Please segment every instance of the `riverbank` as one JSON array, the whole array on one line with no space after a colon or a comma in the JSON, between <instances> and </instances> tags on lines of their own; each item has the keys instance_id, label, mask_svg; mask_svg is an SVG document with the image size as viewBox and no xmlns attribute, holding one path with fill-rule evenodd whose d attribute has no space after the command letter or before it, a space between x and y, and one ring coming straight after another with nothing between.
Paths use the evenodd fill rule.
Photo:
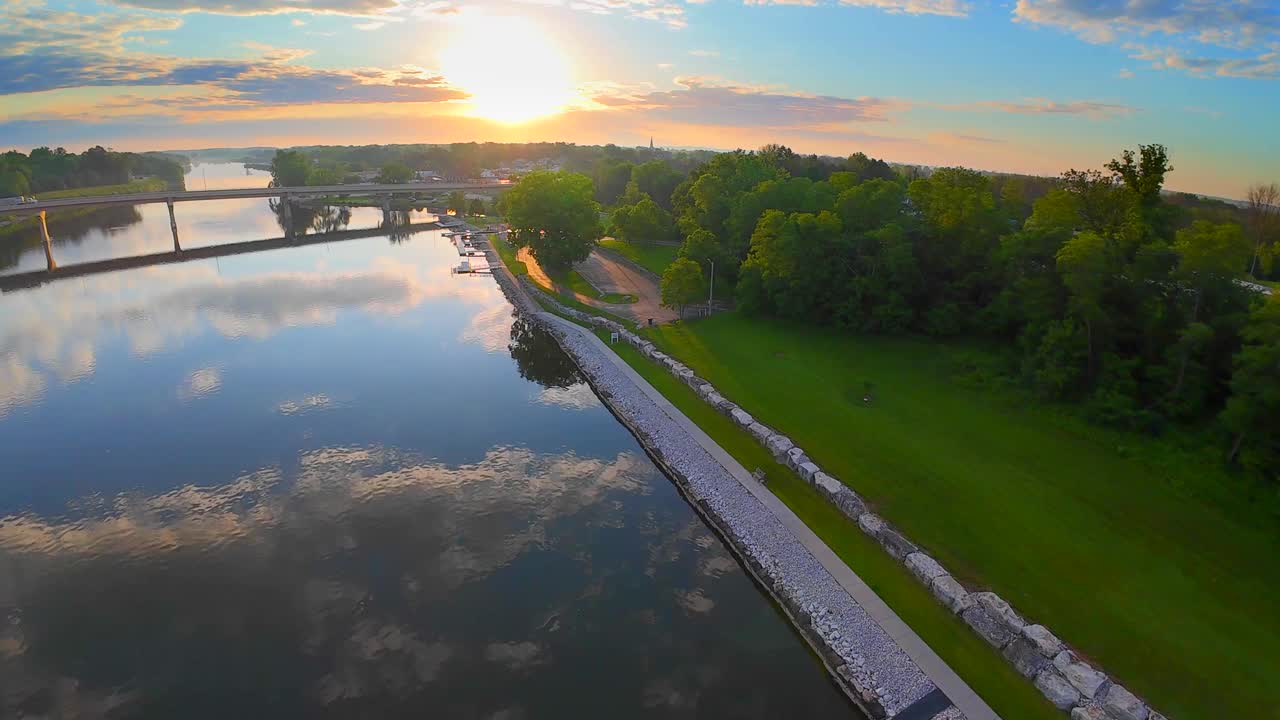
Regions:
<instances>
[{"instance_id":1,"label":"riverbank","mask_svg":"<svg viewBox=\"0 0 1280 720\"><path fill-rule=\"evenodd\" d=\"M167 183L161 178L148 178L122 184L76 188L38 193L38 199L48 200L161 191L167 187ZM0 212L0 239L36 227L38 218L28 215L6 215ZM57 211L60 220L86 216L101 208L70 208Z\"/></svg>"},{"instance_id":2,"label":"riverbank","mask_svg":"<svg viewBox=\"0 0 1280 720\"><path fill-rule=\"evenodd\" d=\"M589 379L593 387L683 491L785 611L803 637L812 644L837 683L872 717L957 718L994 718L999 717L836 556L808 527L723 449L589 331L543 311L496 256L490 252L495 278L514 305L547 326Z\"/></svg>"}]
</instances>

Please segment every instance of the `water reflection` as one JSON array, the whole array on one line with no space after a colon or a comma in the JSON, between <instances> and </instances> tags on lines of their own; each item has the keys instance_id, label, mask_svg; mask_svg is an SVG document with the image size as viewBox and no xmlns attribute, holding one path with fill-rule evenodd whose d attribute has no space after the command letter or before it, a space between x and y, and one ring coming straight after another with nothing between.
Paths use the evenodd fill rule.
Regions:
<instances>
[{"instance_id":1,"label":"water reflection","mask_svg":"<svg viewBox=\"0 0 1280 720\"><path fill-rule=\"evenodd\" d=\"M526 317L518 316L511 322L509 351L521 376L548 388L565 388L584 381L581 374L571 359L561 351L554 338L545 330Z\"/></svg>"},{"instance_id":2,"label":"water reflection","mask_svg":"<svg viewBox=\"0 0 1280 720\"><path fill-rule=\"evenodd\" d=\"M110 233L117 232L142 221L142 215L135 206L108 206L91 210L72 213L48 213L47 225L56 248L67 244L78 245L95 233ZM42 239L37 228L32 228L25 231L0 236L0 271L16 266L24 253L35 252L43 254Z\"/></svg>"},{"instance_id":3,"label":"water reflection","mask_svg":"<svg viewBox=\"0 0 1280 720\"><path fill-rule=\"evenodd\" d=\"M496 447L474 466L448 467L405 452L375 448L324 448L302 456L295 471L269 468L214 487L184 487L158 496L116 496L65 521L20 515L0 522L0 603L9 618L1 639L5 713L130 717L373 716L429 711L439 717L486 717L514 707L531 717L550 717L573 708L623 715L761 717L789 709L840 709L840 705L795 697L783 687L767 692L771 651L791 644L785 632L761 639L758 599L715 537L676 505L651 496L657 475L644 457L629 451L606 460ZM723 635L725 625L702 620L711 612L746 623ZM744 667L743 653L759 660Z\"/></svg>"},{"instance_id":4,"label":"water reflection","mask_svg":"<svg viewBox=\"0 0 1280 720\"><path fill-rule=\"evenodd\" d=\"M491 278L450 275L457 251L436 231L397 244L377 237L84 277L0 296L0 620L0 717L225 718L445 717L449 718L688 717L836 716L849 710L812 658L718 541L599 401L549 335L513 314ZM191 244L269 236L278 224L266 202L236 202L188 213ZM113 249L148 247L155 229L167 243L167 221L154 223L145 218L110 238ZM349 222L375 228L382 211L355 207Z\"/></svg>"}]
</instances>

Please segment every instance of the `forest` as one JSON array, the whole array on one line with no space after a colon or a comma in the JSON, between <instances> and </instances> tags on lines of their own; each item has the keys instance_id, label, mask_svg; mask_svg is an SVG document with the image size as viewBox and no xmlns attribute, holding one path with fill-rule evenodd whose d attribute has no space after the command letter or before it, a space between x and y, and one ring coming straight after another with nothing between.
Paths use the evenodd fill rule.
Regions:
<instances>
[{"instance_id":1,"label":"forest","mask_svg":"<svg viewBox=\"0 0 1280 720\"><path fill-rule=\"evenodd\" d=\"M164 180L169 189L184 190L184 173L189 164L185 157L157 152L142 153L116 152L96 146L78 154L69 152L60 147L55 149L40 147L32 149L29 155L13 150L0 155L0 197L34 195L44 192L107 185L124 184L137 177L156 177Z\"/></svg>"},{"instance_id":2,"label":"forest","mask_svg":"<svg viewBox=\"0 0 1280 720\"><path fill-rule=\"evenodd\" d=\"M1072 403L1094 422L1158 435L1178 426L1218 438L1224 458L1250 475L1274 483L1280 470L1280 299L1266 296L1280 229L1280 209L1275 186L1256 185L1243 205L1163 191L1165 176L1173 170L1167 148L1150 144L1125 152L1101 169L1065 172L1059 179L998 175L962 168L895 167L858 153L842 161L797 154L777 145L717 155L691 172L667 197L650 197L629 177L612 216L611 232L623 240L682 238L681 255L717 272L718 287L732 286L739 310L866 334L916 334L981 342L996 349L997 366L974 369L1025 387L1046 401Z\"/></svg>"}]
</instances>

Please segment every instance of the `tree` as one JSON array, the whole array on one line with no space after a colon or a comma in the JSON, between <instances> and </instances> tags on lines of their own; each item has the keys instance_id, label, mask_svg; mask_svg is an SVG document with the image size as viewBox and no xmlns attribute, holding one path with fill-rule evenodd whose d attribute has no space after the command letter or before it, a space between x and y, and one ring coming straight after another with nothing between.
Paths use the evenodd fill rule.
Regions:
<instances>
[{"instance_id":1,"label":"tree","mask_svg":"<svg viewBox=\"0 0 1280 720\"><path fill-rule=\"evenodd\" d=\"M1095 342L1095 325L1103 315L1102 302L1107 266L1105 241L1098 235L1088 230L1078 234L1065 244L1057 254L1057 267L1071 295L1070 303L1071 309L1085 323L1088 373L1091 379L1094 375Z\"/></svg>"},{"instance_id":2,"label":"tree","mask_svg":"<svg viewBox=\"0 0 1280 720\"><path fill-rule=\"evenodd\" d=\"M577 173L540 171L527 174L507 192L505 199L507 220L511 229L509 236L516 247L528 247L538 263L551 273L569 270L573 263L583 260L589 255L602 233L599 204L593 200L593 188L590 178Z\"/></svg>"},{"instance_id":3,"label":"tree","mask_svg":"<svg viewBox=\"0 0 1280 720\"><path fill-rule=\"evenodd\" d=\"M606 158L598 162L595 171L595 197L601 204L611 205L617 202L631 179L633 165L629 162Z\"/></svg>"},{"instance_id":4,"label":"tree","mask_svg":"<svg viewBox=\"0 0 1280 720\"><path fill-rule=\"evenodd\" d=\"M446 205L446 210L452 212L456 215L464 215L467 207L467 201L465 193L461 191L453 191L447 196Z\"/></svg>"},{"instance_id":5,"label":"tree","mask_svg":"<svg viewBox=\"0 0 1280 720\"><path fill-rule=\"evenodd\" d=\"M630 243L646 243L670 240L676 233L674 222L670 215L647 196L642 196L635 205L623 205L616 209L612 216L611 231L615 237Z\"/></svg>"},{"instance_id":6,"label":"tree","mask_svg":"<svg viewBox=\"0 0 1280 720\"><path fill-rule=\"evenodd\" d=\"M379 177L379 182L389 184L402 184L410 182L413 178L413 171L404 164L396 162L392 162L382 166Z\"/></svg>"},{"instance_id":7,"label":"tree","mask_svg":"<svg viewBox=\"0 0 1280 720\"><path fill-rule=\"evenodd\" d=\"M478 198L470 200L467 213L471 215L482 216L486 214L486 210L484 201Z\"/></svg>"},{"instance_id":8,"label":"tree","mask_svg":"<svg viewBox=\"0 0 1280 720\"><path fill-rule=\"evenodd\" d=\"M1242 332L1243 346L1235 358L1234 369L1230 385L1231 393L1221 417L1224 425L1232 432L1233 439L1227 460L1236 460L1248 470L1273 482L1280 480L1280 411L1280 295L1273 294L1266 303L1254 311Z\"/></svg>"},{"instance_id":9,"label":"tree","mask_svg":"<svg viewBox=\"0 0 1280 720\"><path fill-rule=\"evenodd\" d=\"M311 169L311 162L305 154L297 150L277 150L271 162L271 187L294 187L306 185Z\"/></svg>"},{"instance_id":10,"label":"tree","mask_svg":"<svg viewBox=\"0 0 1280 720\"><path fill-rule=\"evenodd\" d=\"M1248 221L1248 228L1254 244L1253 254L1249 272L1256 277L1259 255L1268 255L1280 236L1280 185L1275 183L1265 184L1259 183L1248 187L1246 216Z\"/></svg>"},{"instance_id":11,"label":"tree","mask_svg":"<svg viewBox=\"0 0 1280 720\"><path fill-rule=\"evenodd\" d=\"M323 168L316 168L311 171L307 178L307 184L314 186L330 186L343 184L344 175L339 169L332 167L325 167Z\"/></svg>"},{"instance_id":12,"label":"tree","mask_svg":"<svg viewBox=\"0 0 1280 720\"><path fill-rule=\"evenodd\" d=\"M701 267L695 262L687 258L678 258L664 270L661 278L660 289L662 305L676 309L682 319L686 306L701 299L704 291L704 283Z\"/></svg>"},{"instance_id":13,"label":"tree","mask_svg":"<svg viewBox=\"0 0 1280 720\"><path fill-rule=\"evenodd\" d=\"M854 183L860 183L873 179L895 181L899 178L892 168L882 160L871 158L860 151L850 156L845 163L845 170L853 174L856 179Z\"/></svg>"},{"instance_id":14,"label":"tree","mask_svg":"<svg viewBox=\"0 0 1280 720\"><path fill-rule=\"evenodd\" d=\"M662 160L655 160L635 166L632 170L631 180L636 183L638 191L646 194L660 206L668 211L672 210L672 195L675 189L681 182L684 176Z\"/></svg>"}]
</instances>

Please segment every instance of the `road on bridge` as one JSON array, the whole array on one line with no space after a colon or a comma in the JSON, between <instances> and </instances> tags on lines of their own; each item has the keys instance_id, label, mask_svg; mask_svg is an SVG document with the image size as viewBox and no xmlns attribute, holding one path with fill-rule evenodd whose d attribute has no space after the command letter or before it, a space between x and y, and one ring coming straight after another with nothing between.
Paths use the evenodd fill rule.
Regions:
<instances>
[{"instance_id":1,"label":"road on bridge","mask_svg":"<svg viewBox=\"0 0 1280 720\"><path fill-rule=\"evenodd\" d=\"M5 207L1 211L6 214L32 214L48 210L93 206L179 202L207 200L276 197L286 196L395 194L410 192L427 192L465 190L500 190L513 186L508 182L464 182L460 183L425 183L377 184L229 189L186 191L164 191L56 199Z\"/></svg>"}]
</instances>

